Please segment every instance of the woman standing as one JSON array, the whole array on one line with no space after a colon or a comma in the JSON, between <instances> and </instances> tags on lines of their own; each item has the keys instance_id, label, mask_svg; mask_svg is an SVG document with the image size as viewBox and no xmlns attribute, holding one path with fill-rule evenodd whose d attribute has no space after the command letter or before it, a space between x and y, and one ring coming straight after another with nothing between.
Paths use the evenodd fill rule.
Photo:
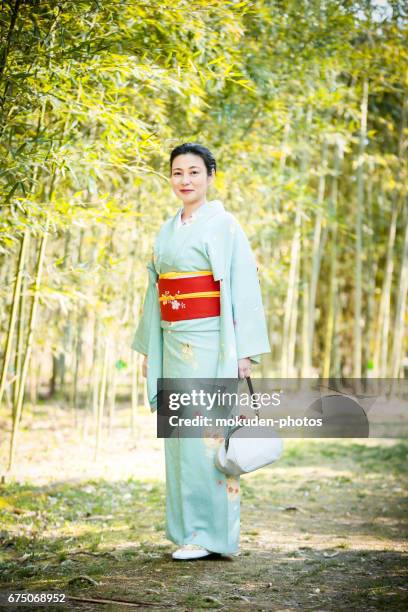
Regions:
<instances>
[{"instance_id":1,"label":"woman standing","mask_svg":"<svg viewBox=\"0 0 408 612\"><path fill-rule=\"evenodd\" d=\"M209 150L199 144L189 143L174 148L170 157L170 179L173 190L184 205L161 227L155 242L152 261L148 264L149 282L141 319L131 348L145 355L143 367L151 410L157 410L157 378L243 378L250 375L251 362L259 363L261 354L270 350L255 259L243 230L232 214L226 211L219 200L207 201L207 191L215 176L216 162ZM166 536L181 547L172 554L174 559L182 560L202 558L214 553L233 554L239 550L240 496L239 477L227 477L214 466L214 456L219 443L210 438L165 438L166 482Z\"/></svg>"}]
</instances>

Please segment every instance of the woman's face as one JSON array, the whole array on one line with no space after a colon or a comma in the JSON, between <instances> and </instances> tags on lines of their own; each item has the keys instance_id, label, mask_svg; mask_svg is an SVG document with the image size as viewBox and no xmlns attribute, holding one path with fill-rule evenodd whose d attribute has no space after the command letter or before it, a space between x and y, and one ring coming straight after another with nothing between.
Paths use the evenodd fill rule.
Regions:
<instances>
[{"instance_id":1,"label":"woman's face","mask_svg":"<svg viewBox=\"0 0 408 612\"><path fill-rule=\"evenodd\" d=\"M205 202L206 193L209 185L213 179L213 174L208 177L206 167L203 160L200 156L190 153L179 155L173 159L170 181L175 195L181 199L183 203L188 205Z\"/></svg>"}]
</instances>

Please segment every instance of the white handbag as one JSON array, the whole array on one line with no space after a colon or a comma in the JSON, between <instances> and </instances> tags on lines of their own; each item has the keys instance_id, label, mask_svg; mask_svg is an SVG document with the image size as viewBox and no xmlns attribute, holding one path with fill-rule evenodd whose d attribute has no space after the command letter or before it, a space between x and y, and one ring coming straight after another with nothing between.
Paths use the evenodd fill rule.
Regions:
<instances>
[{"instance_id":1,"label":"white handbag","mask_svg":"<svg viewBox=\"0 0 408 612\"><path fill-rule=\"evenodd\" d=\"M215 456L215 466L222 472L230 476L236 476L254 471L279 459L283 451L283 441L272 427L238 425L230 430ZM263 435L268 432L268 437L264 437L258 438L254 437L258 428ZM251 395L254 393L250 377L246 377ZM255 414L259 417L259 409L254 409Z\"/></svg>"}]
</instances>

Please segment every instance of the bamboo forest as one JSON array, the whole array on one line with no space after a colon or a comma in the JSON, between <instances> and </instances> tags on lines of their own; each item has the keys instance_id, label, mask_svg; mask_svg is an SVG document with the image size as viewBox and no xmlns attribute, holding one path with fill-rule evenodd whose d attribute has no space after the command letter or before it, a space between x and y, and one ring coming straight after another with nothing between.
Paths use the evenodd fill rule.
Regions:
<instances>
[{"instance_id":1,"label":"bamboo forest","mask_svg":"<svg viewBox=\"0 0 408 612\"><path fill-rule=\"evenodd\" d=\"M148 280L147 267L158 230L183 205L170 188L170 151L184 143L200 143L215 155L218 170L207 196L219 200L244 228L256 260L271 350L252 371L251 378L408 379L408 9L403 0L3 0L0 6L0 607L8 610L20 600L8 599L13 592L66 594L63 603L48 607L84 610L175 607L180 610L353 610L407 609L404 532L404 481L408 448L402 425L400 438L287 439L282 457L273 465L241 478L241 551L233 563L200 561L187 565L171 561L172 543L164 537L166 496L164 454L149 405L141 355L130 347L142 312ZM407 386L400 398L407 410Z\"/></svg>"}]
</instances>

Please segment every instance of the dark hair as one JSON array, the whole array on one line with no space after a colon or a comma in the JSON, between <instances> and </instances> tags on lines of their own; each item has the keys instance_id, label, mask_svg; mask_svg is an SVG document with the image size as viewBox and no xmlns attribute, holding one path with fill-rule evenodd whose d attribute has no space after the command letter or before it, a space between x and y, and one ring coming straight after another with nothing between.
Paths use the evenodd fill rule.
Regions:
<instances>
[{"instance_id":1,"label":"dark hair","mask_svg":"<svg viewBox=\"0 0 408 612\"><path fill-rule=\"evenodd\" d=\"M212 153L205 147L197 143L186 143L176 147L171 153L170 158L170 171L171 173L173 160L179 155L190 153L194 154L201 157L205 165L207 170L207 174L210 175L214 172L216 172L216 161Z\"/></svg>"}]
</instances>

